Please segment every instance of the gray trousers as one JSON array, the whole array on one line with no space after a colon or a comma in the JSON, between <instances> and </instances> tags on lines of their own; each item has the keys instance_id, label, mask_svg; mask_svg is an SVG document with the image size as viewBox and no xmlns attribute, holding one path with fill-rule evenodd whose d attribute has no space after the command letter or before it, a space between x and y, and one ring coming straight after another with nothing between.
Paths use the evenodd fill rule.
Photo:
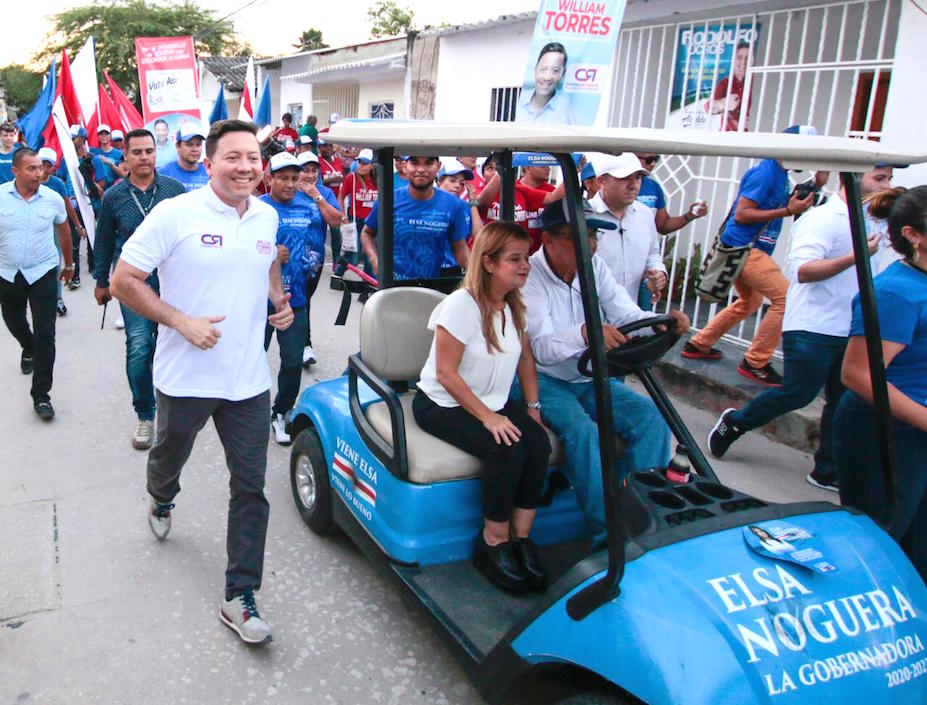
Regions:
<instances>
[{"instance_id":1,"label":"gray trousers","mask_svg":"<svg viewBox=\"0 0 927 705\"><path fill-rule=\"evenodd\" d=\"M259 590L262 579L264 551L269 505L264 495L270 412L270 390L251 398L239 401L205 398L167 396L157 390L157 427L156 440L149 454L147 466L147 490L157 502L168 503L180 492L180 473L191 453L196 436L211 416L224 449L230 474L230 493L227 532L226 600L248 589Z\"/></svg>"}]
</instances>

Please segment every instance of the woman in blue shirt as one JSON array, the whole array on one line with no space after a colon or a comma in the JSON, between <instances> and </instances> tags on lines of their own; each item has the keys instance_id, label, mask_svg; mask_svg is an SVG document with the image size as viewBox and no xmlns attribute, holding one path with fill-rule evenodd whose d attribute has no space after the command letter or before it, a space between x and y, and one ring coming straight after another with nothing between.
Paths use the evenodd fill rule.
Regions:
<instances>
[{"instance_id":1,"label":"woman in blue shirt","mask_svg":"<svg viewBox=\"0 0 927 705\"><path fill-rule=\"evenodd\" d=\"M903 256L875 279L875 293L882 339L896 450L896 465L901 491L897 497L896 538L922 577L927 578L927 185L908 190L898 188L884 191L873 198L868 208L875 218L887 218L892 247ZM859 509L885 525L889 519L889 503L883 481L872 399L872 388L858 294L854 300L850 337L843 364L842 381L849 391L843 396L834 418L834 437L841 502Z\"/></svg>"}]
</instances>

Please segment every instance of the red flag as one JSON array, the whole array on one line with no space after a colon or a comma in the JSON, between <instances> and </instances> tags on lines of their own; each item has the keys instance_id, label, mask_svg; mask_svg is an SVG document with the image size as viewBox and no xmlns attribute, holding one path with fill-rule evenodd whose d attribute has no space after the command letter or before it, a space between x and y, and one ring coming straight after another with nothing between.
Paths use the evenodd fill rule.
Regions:
<instances>
[{"instance_id":1,"label":"red flag","mask_svg":"<svg viewBox=\"0 0 927 705\"><path fill-rule=\"evenodd\" d=\"M69 125L76 124L82 124L79 101L76 96L71 75L70 64L66 50L62 50L62 56L59 79L56 86L56 98L61 97ZM42 134L44 146L54 149L60 158L62 152L54 122L54 116L50 116L49 120Z\"/></svg>"},{"instance_id":2,"label":"red flag","mask_svg":"<svg viewBox=\"0 0 927 705\"><path fill-rule=\"evenodd\" d=\"M113 103L120 117L123 128L127 131L144 127L145 123L141 115L126 95L109 75L105 70L104 73L112 98Z\"/></svg>"}]
</instances>

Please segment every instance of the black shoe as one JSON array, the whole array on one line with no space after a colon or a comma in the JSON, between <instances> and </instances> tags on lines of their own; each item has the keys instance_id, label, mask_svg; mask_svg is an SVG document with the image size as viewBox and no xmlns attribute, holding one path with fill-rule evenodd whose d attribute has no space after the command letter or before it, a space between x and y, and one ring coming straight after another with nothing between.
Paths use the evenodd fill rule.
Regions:
<instances>
[{"instance_id":1,"label":"black shoe","mask_svg":"<svg viewBox=\"0 0 927 705\"><path fill-rule=\"evenodd\" d=\"M730 408L723 412L710 432L708 438L708 447L711 454L716 458L721 458L735 441L746 432L735 427L730 419L731 414L737 410Z\"/></svg>"},{"instance_id":2,"label":"black shoe","mask_svg":"<svg viewBox=\"0 0 927 705\"><path fill-rule=\"evenodd\" d=\"M24 351L21 356L20 368L22 373L26 375L33 373L34 369L34 359L32 355L28 355Z\"/></svg>"},{"instance_id":3,"label":"black shoe","mask_svg":"<svg viewBox=\"0 0 927 705\"><path fill-rule=\"evenodd\" d=\"M488 580L501 589L514 594L524 594L528 588L528 578L516 554L512 541L508 541L495 546L489 546L480 532L473 559L476 568L486 576Z\"/></svg>"},{"instance_id":4,"label":"black shoe","mask_svg":"<svg viewBox=\"0 0 927 705\"><path fill-rule=\"evenodd\" d=\"M70 290L75 290L79 288L81 284L79 277L73 277L67 284L67 288Z\"/></svg>"},{"instance_id":5,"label":"black shoe","mask_svg":"<svg viewBox=\"0 0 927 705\"><path fill-rule=\"evenodd\" d=\"M527 576L528 588L536 592L545 592L549 582L548 573L537 555L535 545L529 538L513 539L516 555Z\"/></svg>"},{"instance_id":6,"label":"black shoe","mask_svg":"<svg viewBox=\"0 0 927 705\"><path fill-rule=\"evenodd\" d=\"M66 315L68 310L63 300L58 298L56 306L57 316L62 317Z\"/></svg>"},{"instance_id":7,"label":"black shoe","mask_svg":"<svg viewBox=\"0 0 927 705\"><path fill-rule=\"evenodd\" d=\"M722 351L716 348L711 348L706 352L701 350L690 342L686 342L683 347L681 353L682 357L690 359L717 360L721 359L723 355Z\"/></svg>"},{"instance_id":8,"label":"black shoe","mask_svg":"<svg viewBox=\"0 0 927 705\"><path fill-rule=\"evenodd\" d=\"M55 415L55 412L50 402L46 401L34 403L34 410L41 419L45 421L49 421L53 419Z\"/></svg>"},{"instance_id":9,"label":"black shoe","mask_svg":"<svg viewBox=\"0 0 927 705\"><path fill-rule=\"evenodd\" d=\"M781 375L768 363L761 368L753 367L744 358L738 368L738 373L745 377L762 385L769 387L779 387L783 386L783 381Z\"/></svg>"},{"instance_id":10,"label":"black shoe","mask_svg":"<svg viewBox=\"0 0 927 705\"><path fill-rule=\"evenodd\" d=\"M832 477L826 477L815 468L811 473L806 476L806 481L810 484L818 488L834 492L840 492L836 478Z\"/></svg>"}]
</instances>

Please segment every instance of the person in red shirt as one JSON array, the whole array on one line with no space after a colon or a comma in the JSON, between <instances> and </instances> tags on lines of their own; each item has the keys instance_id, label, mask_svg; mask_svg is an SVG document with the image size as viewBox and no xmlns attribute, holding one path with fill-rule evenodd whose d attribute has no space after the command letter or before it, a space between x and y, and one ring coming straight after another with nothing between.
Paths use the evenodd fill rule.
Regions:
<instances>
[{"instance_id":1,"label":"person in red shirt","mask_svg":"<svg viewBox=\"0 0 927 705\"><path fill-rule=\"evenodd\" d=\"M341 186L338 196L344 215L342 222L346 223L350 222L359 223L358 234L378 197L378 192L373 163L373 153L371 149L363 149L356 155L356 170L347 174ZM358 242L358 252L343 252L344 258L353 264L364 258ZM365 269L368 268L365 261Z\"/></svg>"},{"instance_id":2,"label":"person in red shirt","mask_svg":"<svg viewBox=\"0 0 927 705\"><path fill-rule=\"evenodd\" d=\"M516 181L515 188L514 221L528 232L532 240L530 251L532 253L539 249L541 244L541 233L539 220L532 226L530 219L530 213L539 213L546 205L565 197L565 188L563 183L550 191L530 187L520 181ZM491 174L477 200L479 211L485 223L501 220L500 211L499 196L501 181L498 173L495 168L496 156L491 154L482 168L485 177L487 173L487 162L492 164L489 170Z\"/></svg>"},{"instance_id":3,"label":"person in red shirt","mask_svg":"<svg viewBox=\"0 0 927 705\"><path fill-rule=\"evenodd\" d=\"M336 194L340 192L341 186L344 181L344 168L342 160L336 153L336 145L323 139L323 134L327 132L327 128L320 132L318 142L318 151L321 182ZM332 261L337 262L341 253L341 234L340 227L330 226Z\"/></svg>"},{"instance_id":4,"label":"person in red shirt","mask_svg":"<svg viewBox=\"0 0 927 705\"><path fill-rule=\"evenodd\" d=\"M741 43L735 49L731 74L718 82L713 93L711 100L707 102L707 108L711 115L722 114L721 131L740 131L741 112L744 100L744 84L747 71L750 61L751 50L749 44ZM751 99L748 95L746 108L743 114L744 120L743 131L746 131Z\"/></svg>"},{"instance_id":5,"label":"person in red shirt","mask_svg":"<svg viewBox=\"0 0 927 705\"><path fill-rule=\"evenodd\" d=\"M283 125L276 133L276 139L288 152L293 153L299 136L296 130L291 127L292 119L292 113L284 113L281 118Z\"/></svg>"},{"instance_id":6,"label":"person in red shirt","mask_svg":"<svg viewBox=\"0 0 927 705\"><path fill-rule=\"evenodd\" d=\"M473 174L473 178L470 182L473 188L473 195L479 195L485 186L486 181L480 174L477 168L477 161L476 157L468 156L462 156L457 160Z\"/></svg>"}]
</instances>

